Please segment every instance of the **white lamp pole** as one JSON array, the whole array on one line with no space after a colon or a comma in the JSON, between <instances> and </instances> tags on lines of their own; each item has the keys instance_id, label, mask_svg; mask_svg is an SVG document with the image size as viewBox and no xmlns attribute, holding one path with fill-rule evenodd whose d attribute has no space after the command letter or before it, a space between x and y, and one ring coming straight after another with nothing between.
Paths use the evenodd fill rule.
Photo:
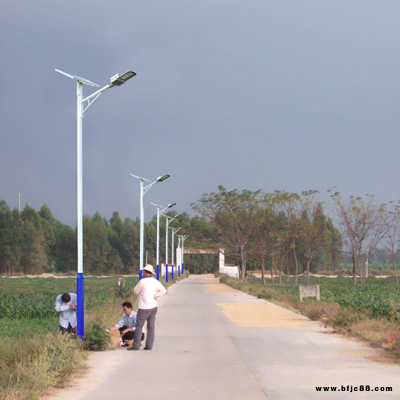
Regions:
<instances>
[{"instance_id":1,"label":"white lamp pole","mask_svg":"<svg viewBox=\"0 0 400 400\"><path fill-rule=\"evenodd\" d=\"M188 235L187 235L182 238L182 260L181 269L181 273L183 273L184 265L184 241L190 236Z\"/></svg>"},{"instance_id":2,"label":"white lamp pole","mask_svg":"<svg viewBox=\"0 0 400 400\"><path fill-rule=\"evenodd\" d=\"M168 235L169 223L171 223L176 217L177 219L178 214L174 217L173 218L163 214L163 215L166 219L166 255L165 259L166 271L166 284L168 281Z\"/></svg>"},{"instance_id":3,"label":"white lamp pole","mask_svg":"<svg viewBox=\"0 0 400 400\"><path fill-rule=\"evenodd\" d=\"M129 71L120 76L117 74L110 78L110 83L87 97L83 99L83 83L95 87L100 87L99 85L81 77L55 69L56 71L68 77L77 81L77 239L78 257L77 280L77 334L83 341L84 335L84 286L83 263L83 196L82 173L82 122L85 111L91 106L104 91L115 86L121 85L137 74L133 71ZM86 108L83 107L87 101Z\"/></svg>"},{"instance_id":4,"label":"white lamp pole","mask_svg":"<svg viewBox=\"0 0 400 400\"><path fill-rule=\"evenodd\" d=\"M175 233L179 231L181 228L176 229L172 228L169 228L172 230L172 264L171 279L174 279L174 246L174 237Z\"/></svg>"},{"instance_id":5,"label":"white lamp pole","mask_svg":"<svg viewBox=\"0 0 400 400\"><path fill-rule=\"evenodd\" d=\"M140 180L140 264L139 279L141 280L143 276L143 269L144 265L143 261L144 261L143 257L144 247L144 217L143 198L149 189L155 184L163 181L170 177L170 175L159 176L154 182L142 177L133 174L129 174L132 176ZM144 187L143 185L143 181L150 182L150 184Z\"/></svg>"},{"instance_id":6,"label":"white lamp pole","mask_svg":"<svg viewBox=\"0 0 400 400\"><path fill-rule=\"evenodd\" d=\"M181 239L184 237L181 235L176 235L178 236L178 240L177 257L178 275L178 277L180 277L180 273L181 257L182 259L181 252Z\"/></svg>"},{"instance_id":7,"label":"white lamp pole","mask_svg":"<svg viewBox=\"0 0 400 400\"><path fill-rule=\"evenodd\" d=\"M159 240L160 242L159 233L159 216L166 210L175 206L177 204L175 203L169 204L168 206L164 208L160 211L160 207L162 207L162 206L155 203L150 203L157 207L157 240L156 249L157 269L157 273L156 271L157 280L159 280Z\"/></svg>"}]
</instances>

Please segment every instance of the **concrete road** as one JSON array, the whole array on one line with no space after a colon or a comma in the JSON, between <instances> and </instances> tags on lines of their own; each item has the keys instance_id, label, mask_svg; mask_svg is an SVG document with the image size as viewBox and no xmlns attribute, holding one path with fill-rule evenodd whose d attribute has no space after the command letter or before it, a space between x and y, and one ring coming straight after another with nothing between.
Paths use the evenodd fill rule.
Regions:
<instances>
[{"instance_id":1,"label":"concrete road","mask_svg":"<svg viewBox=\"0 0 400 400\"><path fill-rule=\"evenodd\" d=\"M320 324L271 304L277 314L290 315L296 320L305 321L298 326L281 327L277 326L247 327L238 325L234 318L225 313L222 305L231 303L256 305L267 303L244 293L221 293L220 285L195 276L180 282L170 288L170 293L161 299L156 324L156 341L152 351L131 352L124 349L94 354L90 360L92 368L86 377L76 381L72 387L57 394L53 400L109 400L113 399L180 400L248 400L269 399L273 400L328 399L400 399L400 366L374 362L363 357L371 352L367 347L334 334L327 334ZM342 388L348 386L393 387L393 392L318 392L315 387L325 386Z\"/></svg>"}]
</instances>

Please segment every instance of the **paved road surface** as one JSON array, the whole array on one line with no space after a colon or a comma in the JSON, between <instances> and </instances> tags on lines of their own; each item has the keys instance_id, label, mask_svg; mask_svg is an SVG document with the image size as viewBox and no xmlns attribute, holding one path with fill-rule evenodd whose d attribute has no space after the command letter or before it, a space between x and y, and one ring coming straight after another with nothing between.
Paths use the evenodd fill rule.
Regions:
<instances>
[{"instance_id":1,"label":"paved road surface","mask_svg":"<svg viewBox=\"0 0 400 400\"><path fill-rule=\"evenodd\" d=\"M80 380L71 388L61 392L51 400L109 400L113 399L180 400L249 400L268 399L272 400L329 399L400 399L400 366L373 362L361 356L370 352L366 347L334 334L327 334L319 324L290 312L294 319L305 321L298 327L245 327L237 325L224 312L221 303L262 304L266 302L241 292L233 293L218 293L220 285L195 276L171 286L169 294L161 299L156 325L156 341L152 351L129 352L123 349L93 355L90 362L93 367L87 377ZM345 392L337 393L317 392L315 386L338 386L342 385L393 386L393 392ZM288 311L271 304L279 312L287 315ZM216 293L206 291L215 288Z\"/></svg>"}]
</instances>

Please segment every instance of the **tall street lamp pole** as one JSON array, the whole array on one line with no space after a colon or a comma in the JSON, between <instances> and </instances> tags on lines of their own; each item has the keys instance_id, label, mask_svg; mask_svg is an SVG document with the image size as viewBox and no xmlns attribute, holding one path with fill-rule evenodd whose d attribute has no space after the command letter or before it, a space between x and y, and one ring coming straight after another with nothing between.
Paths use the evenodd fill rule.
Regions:
<instances>
[{"instance_id":1,"label":"tall street lamp pole","mask_svg":"<svg viewBox=\"0 0 400 400\"><path fill-rule=\"evenodd\" d=\"M55 69L56 71L68 77L77 81L77 236L78 258L77 281L77 334L83 342L84 334L84 286L83 263L83 196L82 173L82 122L85 112L98 98L104 91L115 86L121 85L136 75L134 71L129 71L120 76L117 74L110 78L110 83L87 97L83 99L83 84L95 87L100 87L99 85L81 77ZM85 108L86 101L87 103Z\"/></svg>"},{"instance_id":2,"label":"tall street lamp pole","mask_svg":"<svg viewBox=\"0 0 400 400\"><path fill-rule=\"evenodd\" d=\"M179 231L181 228L176 229L172 228L170 228L172 231L172 266L171 279L174 279L174 247L174 237L175 233Z\"/></svg>"},{"instance_id":3,"label":"tall street lamp pole","mask_svg":"<svg viewBox=\"0 0 400 400\"><path fill-rule=\"evenodd\" d=\"M165 258L166 272L166 284L168 281L168 235L169 223L171 223L176 217L177 219L178 214L174 217L173 218L168 216L164 214L162 214L166 219L166 254Z\"/></svg>"},{"instance_id":4,"label":"tall street lamp pole","mask_svg":"<svg viewBox=\"0 0 400 400\"><path fill-rule=\"evenodd\" d=\"M133 174L129 174L132 176L140 180L140 264L139 279L141 280L143 276L143 270L144 264L143 266L144 257L143 259L144 245L144 217L143 198L149 189L155 184L163 181L170 177L170 175L159 176L154 182L142 177ZM144 187L144 181L151 183Z\"/></svg>"},{"instance_id":5,"label":"tall street lamp pole","mask_svg":"<svg viewBox=\"0 0 400 400\"><path fill-rule=\"evenodd\" d=\"M183 237L183 235L177 235L178 237L178 244L177 259L178 273L178 277L180 277L180 268L182 256L181 251L181 241Z\"/></svg>"},{"instance_id":6,"label":"tall street lamp pole","mask_svg":"<svg viewBox=\"0 0 400 400\"><path fill-rule=\"evenodd\" d=\"M187 235L182 238L182 257L181 272L183 275L184 263L184 241L190 236L188 235Z\"/></svg>"},{"instance_id":7,"label":"tall street lamp pole","mask_svg":"<svg viewBox=\"0 0 400 400\"><path fill-rule=\"evenodd\" d=\"M157 265L156 276L158 281L159 279L159 244L160 240L159 233L159 218L160 214L161 214L168 209L173 207L177 204L175 203L169 204L168 206L164 208L160 211L160 207L162 207L162 206L155 203L150 203L157 207L157 238L156 251Z\"/></svg>"}]
</instances>

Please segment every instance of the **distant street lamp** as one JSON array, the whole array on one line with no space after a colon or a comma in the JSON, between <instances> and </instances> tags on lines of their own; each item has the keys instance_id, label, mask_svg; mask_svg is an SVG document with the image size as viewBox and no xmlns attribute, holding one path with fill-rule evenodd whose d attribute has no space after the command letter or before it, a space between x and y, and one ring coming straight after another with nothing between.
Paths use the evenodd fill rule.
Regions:
<instances>
[{"instance_id":1,"label":"distant street lamp","mask_svg":"<svg viewBox=\"0 0 400 400\"><path fill-rule=\"evenodd\" d=\"M171 279L174 279L174 251L175 253L174 246L174 237L175 233L179 231L181 228L176 229L172 228L169 228L172 230L172 266Z\"/></svg>"},{"instance_id":2,"label":"distant street lamp","mask_svg":"<svg viewBox=\"0 0 400 400\"><path fill-rule=\"evenodd\" d=\"M181 240L182 240L184 236L182 235L177 235L179 239L178 240L177 262L178 270L178 277L180 277L180 266L182 262L181 244Z\"/></svg>"},{"instance_id":3,"label":"distant street lamp","mask_svg":"<svg viewBox=\"0 0 400 400\"><path fill-rule=\"evenodd\" d=\"M149 189L155 184L163 181L170 177L170 175L159 176L154 182L142 177L133 174L129 174L132 176L140 180L140 264L139 279L141 280L143 276L143 270L144 264L143 266L144 235L144 217L143 198ZM150 184L144 187L143 185L143 181L150 182Z\"/></svg>"},{"instance_id":4,"label":"distant street lamp","mask_svg":"<svg viewBox=\"0 0 400 400\"><path fill-rule=\"evenodd\" d=\"M121 85L136 75L134 71L129 71L120 76L117 74L112 77L109 84L83 99L83 83L95 87L100 87L99 85L81 77L55 69L56 71L68 77L77 81L77 236L78 258L77 283L77 334L83 341L84 335L84 286L83 263L83 203L82 166L82 122L85 111L93 104L104 91L115 86ZM87 101L86 108L83 107Z\"/></svg>"},{"instance_id":5,"label":"distant street lamp","mask_svg":"<svg viewBox=\"0 0 400 400\"><path fill-rule=\"evenodd\" d=\"M169 217L168 215L162 214L166 219L166 254L165 258L166 272L166 284L168 281L168 241L168 233L169 225L176 217L177 219L178 214L174 217Z\"/></svg>"},{"instance_id":6,"label":"distant street lamp","mask_svg":"<svg viewBox=\"0 0 400 400\"><path fill-rule=\"evenodd\" d=\"M159 244L160 240L159 235L159 216L166 210L175 206L177 204L175 203L169 204L169 205L161 210L160 209L162 206L155 203L150 203L157 207L157 238L156 251L157 265L156 276L158 281L159 279Z\"/></svg>"},{"instance_id":7,"label":"distant street lamp","mask_svg":"<svg viewBox=\"0 0 400 400\"><path fill-rule=\"evenodd\" d=\"M182 238L182 257L181 272L183 275L184 263L184 241L190 236L188 235L187 235Z\"/></svg>"}]
</instances>

